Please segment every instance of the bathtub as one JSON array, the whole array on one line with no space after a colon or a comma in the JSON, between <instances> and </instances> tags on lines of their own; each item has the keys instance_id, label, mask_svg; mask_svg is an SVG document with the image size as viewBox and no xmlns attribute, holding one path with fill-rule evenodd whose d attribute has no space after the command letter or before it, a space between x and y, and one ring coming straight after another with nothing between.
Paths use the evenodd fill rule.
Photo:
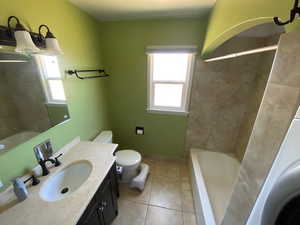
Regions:
<instances>
[{"instance_id":1,"label":"bathtub","mask_svg":"<svg viewBox=\"0 0 300 225\"><path fill-rule=\"evenodd\" d=\"M0 141L0 145L2 145L2 148L0 148L0 153L2 153L22 143L27 141L40 133L32 131L24 131L19 133L18 133L14 135L7 137L1 140Z\"/></svg>"},{"instance_id":2,"label":"bathtub","mask_svg":"<svg viewBox=\"0 0 300 225\"><path fill-rule=\"evenodd\" d=\"M190 165L192 181L192 185L195 207L198 225L217 225L221 224L223 218L232 193L236 178L237 178L240 166L240 162L232 156L222 153L213 152L196 149L191 149L190 156L191 161Z\"/></svg>"}]
</instances>

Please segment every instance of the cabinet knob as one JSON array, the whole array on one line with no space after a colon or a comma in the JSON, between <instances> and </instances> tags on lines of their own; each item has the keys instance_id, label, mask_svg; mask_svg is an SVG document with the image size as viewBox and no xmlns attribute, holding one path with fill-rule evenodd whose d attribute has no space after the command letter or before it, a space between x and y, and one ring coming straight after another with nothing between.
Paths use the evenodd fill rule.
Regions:
<instances>
[{"instance_id":1,"label":"cabinet knob","mask_svg":"<svg viewBox=\"0 0 300 225\"><path fill-rule=\"evenodd\" d=\"M107 206L107 202L105 201L103 201L102 204L103 207L106 207Z\"/></svg>"}]
</instances>

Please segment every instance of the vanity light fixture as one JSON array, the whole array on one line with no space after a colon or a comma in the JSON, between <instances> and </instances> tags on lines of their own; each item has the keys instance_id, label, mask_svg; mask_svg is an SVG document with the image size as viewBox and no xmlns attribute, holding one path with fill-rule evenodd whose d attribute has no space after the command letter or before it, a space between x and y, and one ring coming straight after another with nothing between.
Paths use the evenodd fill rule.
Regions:
<instances>
[{"instance_id":1,"label":"vanity light fixture","mask_svg":"<svg viewBox=\"0 0 300 225\"><path fill-rule=\"evenodd\" d=\"M46 45L46 49L45 50L46 54L51 55L63 55L63 51L62 51L56 38L50 30L48 26L44 24L43 24L39 26L39 37L40 41L46 40L45 41ZM42 30L42 28L46 28L47 30L46 36L44 37L41 32Z\"/></svg>"},{"instance_id":2,"label":"vanity light fixture","mask_svg":"<svg viewBox=\"0 0 300 225\"><path fill-rule=\"evenodd\" d=\"M15 47L15 52L20 53L27 55L35 54L56 55L62 55L63 53L56 38L50 30L48 26L43 24L39 28L39 32L37 33L27 30L21 23L19 19L15 16L9 16L7 26L0 25L0 48L6 46L10 46ZM47 28L47 32L44 38L41 32L43 28ZM14 19L15 21L16 26L11 26Z\"/></svg>"},{"instance_id":3,"label":"vanity light fixture","mask_svg":"<svg viewBox=\"0 0 300 225\"><path fill-rule=\"evenodd\" d=\"M16 43L16 47L15 51L19 53L25 53L30 54L39 52L40 50L34 43L32 39L30 34L20 22L18 18L14 16L10 16L8 19L8 31L10 36L12 37L14 36ZM13 19L14 19L18 22L17 23L14 30L12 29L10 24Z\"/></svg>"}]
</instances>

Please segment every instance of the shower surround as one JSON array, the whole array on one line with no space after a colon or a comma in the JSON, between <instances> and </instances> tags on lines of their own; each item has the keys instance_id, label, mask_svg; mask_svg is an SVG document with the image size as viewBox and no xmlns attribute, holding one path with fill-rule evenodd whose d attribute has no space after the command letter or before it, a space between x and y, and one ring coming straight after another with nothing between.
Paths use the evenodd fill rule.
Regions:
<instances>
[{"instance_id":1,"label":"shower surround","mask_svg":"<svg viewBox=\"0 0 300 225\"><path fill-rule=\"evenodd\" d=\"M186 149L197 148L205 150L234 154L241 162L243 157L265 88L272 64L274 52L268 52L266 53L251 55L207 63L200 59L197 60L196 69L193 79L193 83L191 93L190 111L188 121L188 126L186 138ZM217 50L216 55L225 55L230 52L239 52L241 49L246 50L268 45L277 41L279 37L273 37L263 38L238 36L228 41Z\"/></svg>"},{"instance_id":2,"label":"shower surround","mask_svg":"<svg viewBox=\"0 0 300 225\"><path fill-rule=\"evenodd\" d=\"M300 33L294 32L281 35L278 49L275 58L270 76L256 120L250 138L235 186L225 215L222 224L223 225L233 224L238 225L245 225L254 205L258 195L270 170L280 148L282 142L299 106L300 86L300 79L298 65L300 58Z\"/></svg>"},{"instance_id":3,"label":"shower surround","mask_svg":"<svg viewBox=\"0 0 300 225\"><path fill-rule=\"evenodd\" d=\"M191 108L187 139L187 147L198 145L202 149L233 154L241 160L241 164L226 212L220 225L245 225L262 187L292 120L299 106L300 101L300 78L297 65L300 60L300 33L288 33L281 35L273 64L272 63L273 54L268 53L227 60L222 62L208 63L199 60L193 86ZM214 125L208 126L210 121ZM272 70L268 72L272 64Z\"/></svg>"},{"instance_id":4,"label":"shower surround","mask_svg":"<svg viewBox=\"0 0 300 225\"><path fill-rule=\"evenodd\" d=\"M35 62L32 60L26 63L5 64L1 65L0 72L0 105L1 103L0 112L0 140L23 132L29 132L31 137L35 133L39 133L50 128L50 121L44 118L48 118L48 113L45 106L45 96L41 85L36 85L40 83L40 75Z\"/></svg>"}]
</instances>

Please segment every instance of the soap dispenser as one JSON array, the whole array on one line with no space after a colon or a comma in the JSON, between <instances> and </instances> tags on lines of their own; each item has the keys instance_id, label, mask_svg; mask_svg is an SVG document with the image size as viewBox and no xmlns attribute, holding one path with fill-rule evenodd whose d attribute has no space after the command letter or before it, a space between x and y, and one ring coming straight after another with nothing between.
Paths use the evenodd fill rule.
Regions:
<instances>
[{"instance_id":1,"label":"soap dispenser","mask_svg":"<svg viewBox=\"0 0 300 225\"><path fill-rule=\"evenodd\" d=\"M21 201L25 200L28 196L28 192L24 183L20 178L16 178L13 180L14 192L16 195L19 201Z\"/></svg>"}]
</instances>

